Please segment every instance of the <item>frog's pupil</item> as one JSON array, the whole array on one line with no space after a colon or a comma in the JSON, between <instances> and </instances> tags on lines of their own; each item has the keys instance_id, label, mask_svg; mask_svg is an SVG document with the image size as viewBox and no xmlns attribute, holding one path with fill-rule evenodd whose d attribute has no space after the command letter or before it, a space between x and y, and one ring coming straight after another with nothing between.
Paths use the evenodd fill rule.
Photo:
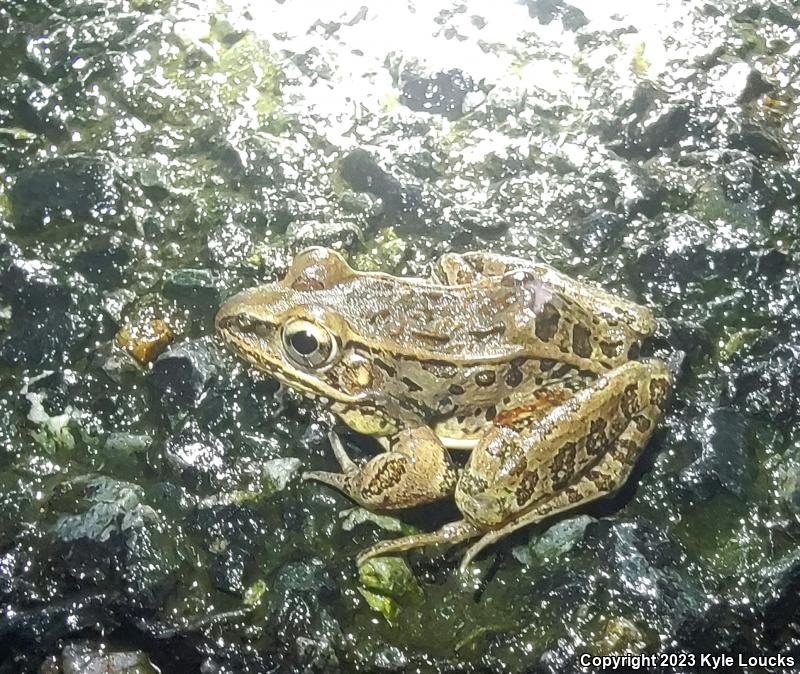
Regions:
<instances>
[{"instance_id":1,"label":"frog's pupil","mask_svg":"<svg viewBox=\"0 0 800 674\"><path fill-rule=\"evenodd\" d=\"M291 344L297 353L304 355L309 355L316 351L319 347L318 341L313 335L305 331L298 331L290 337Z\"/></svg>"}]
</instances>

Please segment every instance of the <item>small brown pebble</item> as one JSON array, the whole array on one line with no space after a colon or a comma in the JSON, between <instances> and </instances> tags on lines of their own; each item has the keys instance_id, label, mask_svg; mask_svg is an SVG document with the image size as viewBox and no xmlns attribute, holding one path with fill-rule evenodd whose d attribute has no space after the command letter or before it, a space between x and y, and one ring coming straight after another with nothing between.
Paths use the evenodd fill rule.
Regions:
<instances>
[{"instance_id":1,"label":"small brown pebble","mask_svg":"<svg viewBox=\"0 0 800 674\"><path fill-rule=\"evenodd\" d=\"M128 323L119 330L116 336L116 343L141 364L145 365L156 359L166 348L173 339L174 334L171 328L163 320L156 318L151 318L140 324L134 324Z\"/></svg>"}]
</instances>

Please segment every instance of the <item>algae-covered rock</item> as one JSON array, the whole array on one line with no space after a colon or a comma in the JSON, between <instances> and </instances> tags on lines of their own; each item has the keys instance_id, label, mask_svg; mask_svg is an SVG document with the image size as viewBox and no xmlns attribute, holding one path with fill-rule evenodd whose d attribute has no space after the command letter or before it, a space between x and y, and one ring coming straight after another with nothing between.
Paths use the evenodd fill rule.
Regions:
<instances>
[{"instance_id":1,"label":"algae-covered rock","mask_svg":"<svg viewBox=\"0 0 800 674\"><path fill-rule=\"evenodd\" d=\"M361 239L362 231L356 224L349 222L337 222L331 223L312 221L300 221L292 223L287 229L286 235L290 248L297 252L312 246L321 246L346 251L352 250Z\"/></svg>"},{"instance_id":2,"label":"algae-covered rock","mask_svg":"<svg viewBox=\"0 0 800 674\"><path fill-rule=\"evenodd\" d=\"M180 269L169 272L164 280L164 293L166 297L176 299L192 306L205 306L210 305L215 306L219 301L219 279L210 271L206 269Z\"/></svg>"},{"instance_id":3,"label":"algae-covered rock","mask_svg":"<svg viewBox=\"0 0 800 674\"><path fill-rule=\"evenodd\" d=\"M380 198L384 209L390 218L399 218L406 222L419 223L430 212L432 207L425 199L421 189L414 185L406 185L383 168L369 151L362 149L355 149L342 158L339 165L339 172L344 181L356 192L365 192Z\"/></svg>"},{"instance_id":4,"label":"algae-covered rock","mask_svg":"<svg viewBox=\"0 0 800 674\"><path fill-rule=\"evenodd\" d=\"M245 591L245 577L254 560L251 553L235 544L227 545L227 546L215 556L210 568L213 586L223 592L239 595L243 595Z\"/></svg>"},{"instance_id":5,"label":"algae-covered rock","mask_svg":"<svg viewBox=\"0 0 800 674\"><path fill-rule=\"evenodd\" d=\"M77 515L62 515L55 526L55 534L64 541L86 538L102 542L106 541L115 533L126 533L133 529L143 527L148 522L157 521L158 516L154 509L143 502L143 492L139 486L131 483L122 482L103 477L81 478L64 486L77 490L90 506L85 512ZM62 502L67 500L63 492L59 498Z\"/></svg>"},{"instance_id":6,"label":"algae-covered rock","mask_svg":"<svg viewBox=\"0 0 800 674\"><path fill-rule=\"evenodd\" d=\"M589 23L589 21L583 11L576 7L562 0L525 0L530 16L545 25L549 24L557 18L561 20L565 30L575 31Z\"/></svg>"},{"instance_id":7,"label":"algae-covered rock","mask_svg":"<svg viewBox=\"0 0 800 674\"><path fill-rule=\"evenodd\" d=\"M146 654L140 651L118 651L110 650L102 644L95 645L84 642L74 642L64 647L61 656L61 671L65 674L156 674L159 670L151 663Z\"/></svg>"},{"instance_id":8,"label":"algae-covered rock","mask_svg":"<svg viewBox=\"0 0 800 674\"><path fill-rule=\"evenodd\" d=\"M354 267L362 271L386 271L399 268L409 251L408 244L391 229L387 228L380 231L376 237L364 244L365 251L354 255L352 261Z\"/></svg>"},{"instance_id":9,"label":"algae-covered rock","mask_svg":"<svg viewBox=\"0 0 800 674\"><path fill-rule=\"evenodd\" d=\"M444 115L450 119L456 119L464 113L464 101L468 93L473 90L474 85L470 78L460 70L454 69L449 71L437 73L431 77L408 76L404 78L402 90L399 101L412 110Z\"/></svg>"},{"instance_id":10,"label":"algae-covered rock","mask_svg":"<svg viewBox=\"0 0 800 674\"><path fill-rule=\"evenodd\" d=\"M60 219L99 220L114 213L120 198L113 168L99 158L79 157L53 159L22 171L17 175L11 195L12 208L15 225L23 231L36 231L55 223Z\"/></svg>"},{"instance_id":11,"label":"algae-covered rock","mask_svg":"<svg viewBox=\"0 0 800 674\"><path fill-rule=\"evenodd\" d=\"M762 418L769 419L780 425L787 423L796 418L800 410L800 341L795 334L787 340L776 340L772 335L756 340L738 351L731 358L727 385L724 391L725 398L735 407L746 413Z\"/></svg>"},{"instance_id":12,"label":"algae-covered rock","mask_svg":"<svg viewBox=\"0 0 800 674\"><path fill-rule=\"evenodd\" d=\"M164 458L168 465L190 482L205 481L216 482L216 476L223 472L225 458L230 449L230 443L201 427L195 420L191 420L170 438L166 442L164 448Z\"/></svg>"},{"instance_id":13,"label":"algae-covered rock","mask_svg":"<svg viewBox=\"0 0 800 674\"><path fill-rule=\"evenodd\" d=\"M241 36L223 51L215 68L224 75L224 82L220 90L220 99L223 104L237 103L251 108L260 115L266 115L274 109L279 99L279 84L278 71L270 56L269 45L253 33L249 32Z\"/></svg>"},{"instance_id":14,"label":"algae-covered rock","mask_svg":"<svg viewBox=\"0 0 800 674\"><path fill-rule=\"evenodd\" d=\"M104 288L109 289L121 285L133 261L133 252L134 244L130 239L116 232L101 234L92 238L80 252L75 257L75 265L88 280L95 282L101 282Z\"/></svg>"},{"instance_id":15,"label":"algae-covered rock","mask_svg":"<svg viewBox=\"0 0 800 674\"><path fill-rule=\"evenodd\" d=\"M554 525L541 535L533 537L528 545L515 547L512 552L515 557L521 564L530 565L535 561L544 562L557 559L572 549L582 536L587 526L594 520L590 516L582 515L572 518L566 519Z\"/></svg>"},{"instance_id":16,"label":"algae-covered rock","mask_svg":"<svg viewBox=\"0 0 800 674\"><path fill-rule=\"evenodd\" d=\"M382 614L390 624L395 624L404 604L419 602L423 599L423 592L411 570L403 559L399 557L375 557L358 566L360 584L363 585L358 590L372 609Z\"/></svg>"},{"instance_id":17,"label":"algae-covered rock","mask_svg":"<svg viewBox=\"0 0 800 674\"><path fill-rule=\"evenodd\" d=\"M57 674L54 670L152 666L166 672L575 672L581 655L649 651L796 655L800 491L797 427L800 418L798 252L798 10L789 2L574 3L559 0L441 5L373 2L347 9L343 3L202 3L175 0L6 2L0 10L0 447L0 671ZM334 390L309 401L225 351L214 337L213 315L221 301L244 288L283 278L295 252L308 244L336 247L360 270L426 278L432 261L447 252L486 251L539 261L651 308L659 323L640 356L665 358L676 372L676 384L658 428L620 491L499 540L460 576L457 563L470 542L426 548L358 567L353 558L379 540L437 528L462 516L451 499L397 513L366 512L337 491L297 479L301 465L337 467L326 442ZM357 435L348 439L356 462L383 448ZM353 403L391 411L383 385ZM341 361L325 373L333 387L350 351L342 335Z\"/></svg>"},{"instance_id":18,"label":"algae-covered rock","mask_svg":"<svg viewBox=\"0 0 800 674\"><path fill-rule=\"evenodd\" d=\"M681 478L689 488L700 498L706 498L715 493L720 489L724 489L739 497L743 497L748 487L755 480L754 465L753 433L747 418L732 409L720 408L712 412L698 424L697 435L701 438L702 446L701 454L682 474Z\"/></svg>"}]
</instances>

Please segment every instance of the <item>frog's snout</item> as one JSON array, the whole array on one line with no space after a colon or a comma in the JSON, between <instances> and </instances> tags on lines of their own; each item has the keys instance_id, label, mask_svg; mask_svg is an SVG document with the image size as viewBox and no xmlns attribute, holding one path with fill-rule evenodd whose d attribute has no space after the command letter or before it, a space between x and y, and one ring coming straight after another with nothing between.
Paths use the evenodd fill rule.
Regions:
<instances>
[{"instance_id":1,"label":"frog's snout","mask_svg":"<svg viewBox=\"0 0 800 674\"><path fill-rule=\"evenodd\" d=\"M234 295L225 301L220 307L215 318L215 326L218 332L229 328L244 314L247 307L251 305L253 292L252 290L245 290Z\"/></svg>"}]
</instances>

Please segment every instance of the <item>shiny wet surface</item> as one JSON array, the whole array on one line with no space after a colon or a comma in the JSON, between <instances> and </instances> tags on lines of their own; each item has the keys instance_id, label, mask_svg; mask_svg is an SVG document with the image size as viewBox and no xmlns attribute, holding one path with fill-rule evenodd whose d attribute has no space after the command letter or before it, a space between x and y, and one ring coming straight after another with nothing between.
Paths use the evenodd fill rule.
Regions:
<instances>
[{"instance_id":1,"label":"shiny wet surface","mask_svg":"<svg viewBox=\"0 0 800 674\"><path fill-rule=\"evenodd\" d=\"M800 335L797 276L797 80L800 16L789 2L602 3L508 2L328 4L313 12L302 2L230 4L157 0L32 2L0 1L0 263L0 502L0 672L34 671L58 661L65 669L104 643L170 671L424 671L572 671L580 653L668 650L796 654L800 464ZM282 276L294 251L313 244L340 247L357 267L413 276L444 251L487 250L537 259L650 306L664 324L646 352L683 353L674 401L631 481L618 497L560 521L520 532L479 558L466 582L455 573L459 557L445 552L356 570L352 556L375 541L454 519L451 506L423 508L396 519L368 518L332 490L298 481L301 469L333 469L323 418L228 356L212 336L214 311L234 291Z\"/></svg>"}]
</instances>

